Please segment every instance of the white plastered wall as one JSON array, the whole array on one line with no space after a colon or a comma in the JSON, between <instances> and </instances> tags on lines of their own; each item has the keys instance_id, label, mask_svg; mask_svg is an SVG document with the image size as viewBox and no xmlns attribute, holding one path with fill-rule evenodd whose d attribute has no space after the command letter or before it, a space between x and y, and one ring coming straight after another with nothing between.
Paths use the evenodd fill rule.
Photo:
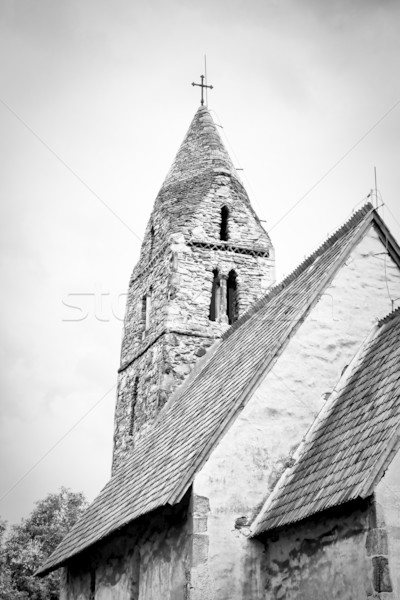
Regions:
<instances>
[{"instance_id":1,"label":"white plastered wall","mask_svg":"<svg viewBox=\"0 0 400 600\"><path fill-rule=\"evenodd\" d=\"M384 530L383 537L387 542L387 548L377 548L375 553L387 554L389 562L389 569L391 581L395 598L400 598L400 449L391 462L386 472L377 487L375 492L375 496L377 504L377 525L379 529Z\"/></svg>"},{"instance_id":2,"label":"white plastered wall","mask_svg":"<svg viewBox=\"0 0 400 600\"><path fill-rule=\"evenodd\" d=\"M270 492L293 449L299 444L324 402L324 395L329 393L337 382L344 367L348 364L376 321L392 311L392 299L400 298L400 272L388 254L372 226L351 254L292 339L268 375L262 380L247 405L213 451L209 459L194 480L193 495L209 499L209 513L200 515L202 525L198 538L204 537L203 547L207 549L207 559L197 565L195 561L191 574L191 600L256 600L264 598L264 587L262 563L265 559L262 543L246 538L246 528L235 527L235 520L241 517L251 518ZM193 526L196 532L196 517Z\"/></svg>"}]
</instances>

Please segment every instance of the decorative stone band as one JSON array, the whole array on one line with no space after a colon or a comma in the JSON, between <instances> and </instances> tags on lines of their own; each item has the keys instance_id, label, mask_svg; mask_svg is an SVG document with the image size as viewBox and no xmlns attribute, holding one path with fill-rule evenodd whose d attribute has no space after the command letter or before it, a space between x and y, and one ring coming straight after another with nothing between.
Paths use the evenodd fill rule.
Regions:
<instances>
[{"instance_id":1,"label":"decorative stone band","mask_svg":"<svg viewBox=\"0 0 400 600\"><path fill-rule=\"evenodd\" d=\"M210 250L221 250L231 252L238 254L248 255L258 257L269 257L269 249L259 249L239 246L235 246L228 243L221 243L189 241L187 244L189 247L193 247Z\"/></svg>"},{"instance_id":2,"label":"decorative stone band","mask_svg":"<svg viewBox=\"0 0 400 600\"><path fill-rule=\"evenodd\" d=\"M194 241L190 241L186 244L190 247L195 247L210 250L221 250L231 252L238 254L247 255L258 257L269 257L269 249L259 249L233 245L226 243L202 242ZM135 269L132 275L129 283L129 287L140 277L145 273L147 273L160 256L165 252L169 244L165 242L158 252L153 255L150 261L144 263L140 269Z\"/></svg>"}]
</instances>

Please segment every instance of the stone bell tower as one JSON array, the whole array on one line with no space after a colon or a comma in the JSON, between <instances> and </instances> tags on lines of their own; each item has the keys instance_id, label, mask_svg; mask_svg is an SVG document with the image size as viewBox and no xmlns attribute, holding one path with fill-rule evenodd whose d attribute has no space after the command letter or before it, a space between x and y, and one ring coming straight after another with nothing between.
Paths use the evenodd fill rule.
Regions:
<instances>
[{"instance_id":1,"label":"stone bell tower","mask_svg":"<svg viewBox=\"0 0 400 600\"><path fill-rule=\"evenodd\" d=\"M198 358L205 354L208 347L274 283L274 252L269 238L255 213L207 108L200 105L157 197L146 230L139 260L130 279L122 345L115 420L113 472L134 445L136 440L150 425L171 394L190 372Z\"/></svg>"}]
</instances>

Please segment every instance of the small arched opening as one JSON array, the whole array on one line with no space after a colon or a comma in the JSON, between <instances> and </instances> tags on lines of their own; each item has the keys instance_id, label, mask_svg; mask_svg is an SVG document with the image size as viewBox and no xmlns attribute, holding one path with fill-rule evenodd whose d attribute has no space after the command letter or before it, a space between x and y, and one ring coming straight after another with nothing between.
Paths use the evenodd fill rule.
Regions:
<instances>
[{"instance_id":1,"label":"small arched opening","mask_svg":"<svg viewBox=\"0 0 400 600\"><path fill-rule=\"evenodd\" d=\"M230 325L237 320L239 315L238 297L237 282L237 277L235 271L231 270L228 276L227 283L227 304L226 302L228 321Z\"/></svg>"},{"instance_id":2,"label":"small arched opening","mask_svg":"<svg viewBox=\"0 0 400 600\"><path fill-rule=\"evenodd\" d=\"M211 321L215 321L219 318L220 298L220 277L219 273L216 268L213 272L213 278L211 296L210 309L209 314L209 318Z\"/></svg>"},{"instance_id":3,"label":"small arched opening","mask_svg":"<svg viewBox=\"0 0 400 600\"><path fill-rule=\"evenodd\" d=\"M227 206L223 206L221 209L221 215L220 236L220 240L225 241L229 240L228 239L228 224L229 210Z\"/></svg>"}]
</instances>

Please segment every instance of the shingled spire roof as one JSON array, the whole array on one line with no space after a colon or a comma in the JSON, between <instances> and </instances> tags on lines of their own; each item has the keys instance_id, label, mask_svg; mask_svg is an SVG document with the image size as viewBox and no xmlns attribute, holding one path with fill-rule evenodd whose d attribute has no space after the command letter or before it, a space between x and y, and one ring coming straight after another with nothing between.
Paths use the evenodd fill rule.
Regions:
<instances>
[{"instance_id":1,"label":"shingled spire roof","mask_svg":"<svg viewBox=\"0 0 400 600\"><path fill-rule=\"evenodd\" d=\"M272 245L268 235L264 230L258 217L251 205L249 197L226 149L211 115L207 107L200 106L194 116L188 130L169 171L158 193L149 222L146 236L157 220L156 233L159 249L169 242L171 234L180 233L189 233L191 223L199 208L209 194L213 195L217 188L228 186L230 190L230 198L235 202L243 203L250 212L252 216L257 222L258 231L257 238L257 246L271 249ZM134 270L132 277L143 267L139 261ZM141 250L146 254L146 243Z\"/></svg>"},{"instance_id":2,"label":"shingled spire roof","mask_svg":"<svg viewBox=\"0 0 400 600\"><path fill-rule=\"evenodd\" d=\"M167 176L162 187L162 190L178 182L181 183L186 180L196 177L207 171L224 172L238 178L237 172L221 139L216 126L209 112L208 108L204 106L200 106L195 115Z\"/></svg>"}]
</instances>

